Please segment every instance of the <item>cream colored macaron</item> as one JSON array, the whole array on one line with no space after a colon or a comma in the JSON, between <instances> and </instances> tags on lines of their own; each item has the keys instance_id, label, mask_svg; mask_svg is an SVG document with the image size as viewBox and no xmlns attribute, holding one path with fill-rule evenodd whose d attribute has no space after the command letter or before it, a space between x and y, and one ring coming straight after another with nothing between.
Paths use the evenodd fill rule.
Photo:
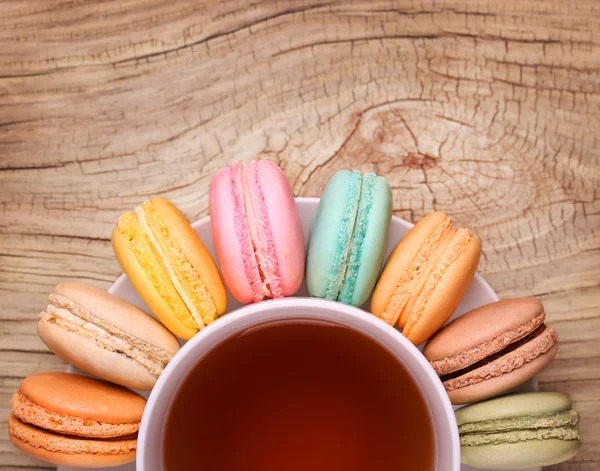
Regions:
<instances>
[{"instance_id":1,"label":"cream colored macaron","mask_svg":"<svg viewBox=\"0 0 600 471\"><path fill-rule=\"evenodd\" d=\"M153 318L136 307L102 290L79 283L60 283L51 294L48 306L40 315L38 323L38 333L43 342L57 355L81 370L117 384L136 389L145 390L151 389L167 364L180 347L177 339L163 326Z\"/></svg>"}]
</instances>

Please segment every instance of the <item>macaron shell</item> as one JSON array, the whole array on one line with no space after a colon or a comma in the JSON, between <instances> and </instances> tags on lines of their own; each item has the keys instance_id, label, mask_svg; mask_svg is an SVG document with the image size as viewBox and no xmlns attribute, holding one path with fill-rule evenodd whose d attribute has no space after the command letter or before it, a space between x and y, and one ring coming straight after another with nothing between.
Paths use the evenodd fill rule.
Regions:
<instances>
[{"instance_id":1,"label":"macaron shell","mask_svg":"<svg viewBox=\"0 0 600 471\"><path fill-rule=\"evenodd\" d=\"M152 388L158 379L150 374L147 369L126 356L105 349L97 345L94 340L86 338L50 323L40 320L37 327L38 333L43 342L59 357L83 371L108 381L130 388L142 390L148 390Z\"/></svg>"},{"instance_id":2,"label":"macaron shell","mask_svg":"<svg viewBox=\"0 0 600 471\"><path fill-rule=\"evenodd\" d=\"M254 292L246 274L246 266L236 230L235 215L233 211L234 201L232 190L231 168L227 167L219 170L211 180L209 195L210 213L212 233L218 260L228 289L236 300L243 304L248 304L255 301ZM244 244L251 246L249 238Z\"/></svg>"},{"instance_id":3,"label":"macaron shell","mask_svg":"<svg viewBox=\"0 0 600 471\"><path fill-rule=\"evenodd\" d=\"M14 446L21 452L37 459L59 465L86 468L103 468L123 465L132 462L136 459L136 450L130 453L119 455L109 455L82 453L78 454L70 454L53 452L42 448L32 446L11 435L10 439Z\"/></svg>"},{"instance_id":4,"label":"macaron shell","mask_svg":"<svg viewBox=\"0 0 600 471\"><path fill-rule=\"evenodd\" d=\"M490 420L506 419L516 417L554 413L565 411L571 409L572 405L571 399L567 396L561 393L555 392L530 392L526 393L510 394L485 401L470 405L457 410L455 414L458 426L472 422L480 422Z\"/></svg>"},{"instance_id":5,"label":"macaron shell","mask_svg":"<svg viewBox=\"0 0 600 471\"><path fill-rule=\"evenodd\" d=\"M306 272L306 278L309 295L325 299L331 278L332 283L341 287L342 270L332 273L336 258L344 256L339 251L348 249L347 244L340 241L340 234L352 234L352 228L348 224L354 224L355 216L358 209L359 196L356 192L361 173L342 170L335 173L328 183L321 197L311 225L308 248Z\"/></svg>"},{"instance_id":6,"label":"macaron shell","mask_svg":"<svg viewBox=\"0 0 600 471\"><path fill-rule=\"evenodd\" d=\"M140 422L146 402L144 398L130 390L105 382L84 376L58 372L34 374L24 379L19 388L19 392L31 401L40 406L63 415L80 417L101 422L117 424Z\"/></svg>"},{"instance_id":7,"label":"macaron shell","mask_svg":"<svg viewBox=\"0 0 600 471\"><path fill-rule=\"evenodd\" d=\"M412 228L407 233L397 245L388 259L375 288L371 302L371 312L378 317L382 316L397 286L400 279L427 239L441 224L449 220L449 218L444 212L436 212L428 214L424 217Z\"/></svg>"},{"instance_id":8,"label":"macaron shell","mask_svg":"<svg viewBox=\"0 0 600 471\"><path fill-rule=\"evenodd\" d=\"M270 230L272 237L272 244L274 248L281 279L284 296L291 296L299 290L304 276L305 260L304 237L301 221L292 192L287 179L280 168L272 162L267 160L260 160L249 164L256 167L262 196L267 209Z\"/></svg>"},{"instance_id":9,"label":"macaron shell","mask_svg":"<svg viewBox=\"0 0 600 471\"><path fill-rule=\"evenodd\" d=\"M104 447L101 440L91 439L71 438L47 432L42 429L25 424L11 415L8 420L9 428L9 437L14 446L22 452L32 457L56 464L63 465L90 468L97 468L122 465L134 461L136 456L136 438L116 439L115 447L121 447L124 451L119 454L104 453L100 452ZM27 437L27 441L17 437L15 433ZM59 448L69 452L51 451L55 448ZM133 451L126 452L129 448Z\"/></svg>"},{"instance_id":10,"label":"macaron shell","mask_svg":"<svg viewBox=\"0 0 600 471\"><path fill-rule=\"evenodd\" d=\"M340 298L341 302L346 302L355 306L362 306L373 291L381 266L387 245L388 234L392 213L392 201L391 188L387 180L381 177L366 174L363 178L363 187L369 178L373 178L373 187L371 191L371 200L369 209L363 220L358 220L361 216L360 209L354 229L355 237L363 237L359 261L355 274L351 273L352 266L348 264L344 282L343 294L347 283L354 284L351 288L352 296L348 300ZM365 234L358 234L359 230L363 230Z\"/></svg>"},{"instance_id":11,"label":"macaron shell","mask_svg":"<svg viewBox=\"0 0 600 471\"><path fill-rule=\"evenodd\" d=\"M137 291L151 311L155 314L165 327L178 337L185 340L192 338L197 332L197 331L185 325L181 321L175 314L172 307L163 298L158 292L129 248L129 242L117 227L112 234L112 243L114 251L119 262L136 291ZM179 310L189 312L180 297L176 302L180 303ZM164 278L164 283L171 283L167 277L166 273L155 273L154 276L159 276ZM147 257L154 257L154 254L148 252Z\"/></svg>"},{"instance_id":12,"label":"macaron shell","mask_svg":"<svg viewBox=\"0 0 600 471\"><path fill-rule=\"evenodd\" d=\"M100 289L80 283L69 282L57 285L53 292L68 298L83 308L114 326L131 334L144 341L157 346L173 354L180 350L179 342L166 328L153 318L143 311L129 303Z\"/></svg>"},{"instance_id":13,"label":"macaron shell","mask_svg":"<svg viewBox=\"0 0 600 471\"><path fill-rule=\"evenodd\" d=\"M437 283L430 297L426 302L424 310L418 320L405 335L414 345L418 345L429 339L450 317L459 304L467 290L476 271L481 252L481 243L472 235L465 250L445 271ZM409 327L410 319L405 327Z\"/></svg>"},{"instance_id":14,"label":"macaron shell","mask_svg":"<svg viewBox=\"0 0 600 471\"><path fill-rule=\"evenodd\" d=\"M544 440L531 440L514 443L505 443L494 445L488 445L465 447L461 447L461 462L472 467L490 469L518 469L552 465L568 460L576 454L579 448L579 440L546 439Z\"/></svg>"},{"instance_id":15,"label":"macaron shell","mask_svg":"<svg viewBox=\"0 0 600 471\"><path fill-rule=\"evenodd\" d=\"M428 341L423 353L430 362L457 355L461 353L498 337L527 323L544 311L542 304L533 298L514 298L500 301L482 306L467 313L447 325Z\"/></svg>"},{"instance_id":16,"label":"macaron shell","mask_svg":"<svg viewBox=\"0 0 600 471\"><path fill-rule=\"evenodd\" d=\"M219 272L215 263L212 257L201 240L195 232L186 218L170 201L164 198L155 198L151 201L160 218L169 229L170 234L176 241L185 256L200 275L201 280L210 294L217 310L219 316L225 312L227 305L227 294Z\"/></svg>"},{"instance_id":17,"label":"macaron shell","mask_svg":"<svg viewBox=\"0 0 600 471\"><path fill-rule=\"evenodd\" d=\"M558 346L556 343L551 349L533 360L514 370L509 373L494 377L481 382L450 391L448 393L451 403L457 405L471 403L491 398L508 391L530 379L549 364L555 356L558 350Z\"/></svg>"}]
</instances>

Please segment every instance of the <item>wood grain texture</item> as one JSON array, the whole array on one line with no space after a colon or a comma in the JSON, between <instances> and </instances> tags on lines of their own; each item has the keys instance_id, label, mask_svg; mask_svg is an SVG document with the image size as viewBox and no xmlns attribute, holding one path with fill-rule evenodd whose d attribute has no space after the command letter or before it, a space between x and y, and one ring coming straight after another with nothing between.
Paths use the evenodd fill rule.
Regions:
<instances>
[{"instance_id":1,"label":"wood grain texture","mask_svg":"<svg viewBox=\"0 0 600 471\"><path fill-rule=\"evenodd\" d=\"M570 393L582 415L583 442L579 456L550 470L587 471L600 469L600 207L600 4L596 1L387 1L331 2L236 0L203 2L135 0L93 2L25 0L3 2L0 17L0 461L5 470L43 469L49 466L17 453L6 439L8 400L24 375L64 367L35 336L35 320L55 283L76 278L106 289L120 272L108 239L119 214L151 196L163 195L174 201L192 221L208 214L207 187L214 170L235 160L270 158L283 167L296 195L318 196L334 170L352 168L385 174L393 184L394 214L414 222L435 208L449 212L458 223L472 228L483 241L484 252L479 269L501 297L532 295L542 300L562 342L557 360L539 378L541 389Z\"/></svg>"}]
</instances>

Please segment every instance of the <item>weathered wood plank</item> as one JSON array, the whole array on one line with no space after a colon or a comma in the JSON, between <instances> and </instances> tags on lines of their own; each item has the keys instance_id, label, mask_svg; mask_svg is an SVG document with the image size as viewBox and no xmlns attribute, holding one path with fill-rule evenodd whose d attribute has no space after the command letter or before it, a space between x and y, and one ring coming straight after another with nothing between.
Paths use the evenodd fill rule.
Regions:
<instances>
[{"instance_id":1,"label":"weathered wood plank","mask_svg":"<svg viewBox=\"0 0 600 471\"><path fill-rule=\"evenodd\" d=\"M63 369L63 362L49 354L35 333L36 318L56 282L75 278L106 289L121 272L110 247L110 234L119 214L158 194L171 198L192 221L208 214L208 182L216 169L235 160L270 158L282 166L297 196L318 196L335 169L352 168L385 174L393 185L394 213L413 222L434 209L445 210L480 236L485 250L479 269L501 297L536 296L544 302L550 323L557 328L562 343L557 359L539 378L541 388L569 393L583 416L582 452L571 462L550 469L568 471L589 471L600 468L600 315L597 306L600 295L600 140L600 11L595 0L537 2L453 1L312 2L301 0L245 2L241 0L166 3L158 0L129 0L77 3L32 0L4 2L0 32L0 324L0 466L7 470L40 469L41 464L15 452L6 439L7 401L22 377L37 371Z\"/></svg>"}]
</instances>

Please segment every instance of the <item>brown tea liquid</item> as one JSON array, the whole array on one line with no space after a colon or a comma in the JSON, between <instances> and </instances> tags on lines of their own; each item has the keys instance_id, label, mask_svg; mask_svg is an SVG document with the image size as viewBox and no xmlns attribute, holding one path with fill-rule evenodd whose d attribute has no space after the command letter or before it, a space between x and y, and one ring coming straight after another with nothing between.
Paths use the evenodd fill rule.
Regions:
<instances>
[{"instance_id":1,"label":"brown tea liquid","mask_svg":"<svg viewBox=\"0 0 600 471\"><path fill-rule=\"evenodd\" d=\"M231 338L214 348L189 374L177 393L166 424L164 447L164 467L169 471L373 471L430 471L434 469L434 449L432 424L426 404L410 374L388 351L367 337L343 327L301 321L268 325Z\"/></svg>"}]
</instances>

